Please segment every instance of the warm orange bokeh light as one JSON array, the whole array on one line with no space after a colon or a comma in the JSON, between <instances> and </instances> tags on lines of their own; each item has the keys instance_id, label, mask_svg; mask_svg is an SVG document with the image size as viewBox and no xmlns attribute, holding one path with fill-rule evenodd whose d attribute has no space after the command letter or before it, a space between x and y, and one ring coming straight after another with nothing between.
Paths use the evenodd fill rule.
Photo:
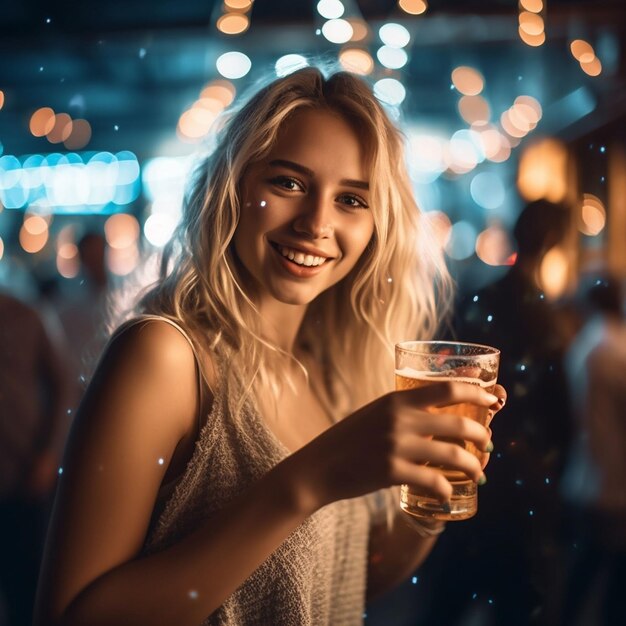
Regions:
<instances>
[{"instance_id":1,"label":"warm orange bokeh light","mask_svg":"<svg viewBox=\"0 0 626 626\"><path fill-rule=\"evenodd\" d=\"M587 62L591 60L595 57L595 53L593 47L586 40L578 39L571 42L570 46L570 50L573 56L579 61Z\"/></svg>"},{"instance_id":2,"label":"warm orange bokeh light","mask_svg":"<svg viewBox=\"0 0 626 626\"><path fill-rule=\"evenodd\" d=\"M521 40L526 44L533 47L537 47L542 45L546 41L545 32L542 32L538 35L531 35L524 31L520 25L518 32Z\"/></svg>"},{"instance_id":3,"label":"warm orange bokeh light","mask_svg":"<svg viewBox=\"0 0 626 626\"><path fill-rule=\"evenodd\" d=\"M31 117L29 127L32 134L37 137L42 137L48 134L53 129L55 122L55 113L53 109L48 107L42 107L33 113Z\"/></svg>"},{"instance_id":4,"label":"warm orange bokeh light","mask_svg":"<svg viewBox=\"0 0 626 626\"><path fill-rule=\"evenodd\" d=\"M600 61L596 56L589 62L580 62L581 67L584 72L591 76L595 76L599 75L602 71L602 66Z\"/></svg>"},{"instance_id":5,"label":"warm orange bokeh light","mask_svg":"<svg viewBox=\"0 0 626 626\"><path fill-rule=\"evenodd\" d=\"M369 34L369 30L367 25L365 21L359 18L352 17L347 19L348 23L352 26L353 33L349 41L361 41L365 39Z\"/></svg>"},{"instance_id":6,"label":"warm orange bokeh light","mask_svg":"<svg viewBox=\"0 0 626 626\"><path fill-rule=\"evenodd\" d=\"M246 11L252 6L252 0L224 0L224 4L230 9Z\"/></svg>"},{"instance_id":7,"label":"warm orange bokeh light","mask_svg":"<svg viewBox=\"0 0 626 626\"><path fill-rule=\"evenodd\" d=\"M339 60L344 70L361 75L368 75L373 71L374 65L373 59L367 51L357 48L346 48L339 53Z\"/></svg>"},{"instance_id":8,"label":"warm orange bokeh light","mask_svg":"<svg viewBox=\"0 0 626 626\"><path fill-rule=\"evenodd\" d=\"M544 20L540 15L526 11L519 14L519 26L522 31L531 36L540 36L545 30Z\"/></svg>"},{"instance_id":9,"label":"warm orange bokeh light","mask_svg":"<svg viewBox=\"0 0 626 626\"><path fill-rule=\"evenodd\" d=\"M106 263L109 270L115 275L124 276L130 274L135 268L139 260L139 252L136 243L134 243L124 248L108 248L106 256Z\"/></svg>"},{"instance_id":10,"label":"warm orange bokeh light","mask_svg":"<svg viewBox=\"0 0 626 626\"><path fill-rule=\"evenodd\" d=\"M484 86L484 79L480 72L473 68L468 66L459 66L452 71L452 81L457 90L461 93L468 96L474 96L479 94L482 90Z\"/></svg>"},{"instance_id":11,"label":"warm orange bokeh light","mask_svg":"<svg viewBox=\"0 0 626 626\"><path fill-rule=\"evenodd\" d=\"M459 113L464 120L469 124L484 124L488 122L490 117L490 108L488 102L482 96L479 95L475 96L462 96L458 104Z\"/></svg>"},{"instance_id":12,"label":"warm orange bokeh light","mask_svg":"<svg viewBox=\"0 0 626 626\"><path fill-rule=\"evenodd\" d=\"M106 221L104 227L105 235L107 242L112 249L123 249L135 244L139 236L139 224L136 218L129 214L123 213L119 213L110 216Z\"/></svg>"},{"instance_id":13,"label":"warm orange bokeh light","mask_svg":"<svg viewBox=\"0 0 626 626\"><path fill-rule=\"evenodd\" d=\"M598 235L604 228L606 224L606 211L604 206L600 199L596 196L592 194L584 194L581 209L579 229L583 234L590 236Z\"/></svg>"},{"instance_id":14,"label":"warm orange bokeh light","mask_svg":"<svg viewBox=\"0 0 626 626\"><path fill-rule=\"evenodd\" d=\"M400 8L409 14L414 15L419 15L423 13L428 9L428 5L426 0L399 0L398 4Z\"/></svg>"},{"instance_id":15,"label":"warm orange bokeh light","mask_svg":"<svg viewBox=\"0 0 626 626\"><path fill-rule=\"evenodd\" d=\"M211 98L220 101L223 108L229 106L234 100L236 93L236 88L230 81L224 80L216 80L207 85L200 93L200 99L205 98Z\"/></svg>"},{"instance_id":16,"label":"warm orange bokeh light","mask_svg":"<svg viewBox=\"0 0 626 626\"><path fill-rule=\"evenodd\" d=\"M494 266L506 265L513 251L512 250L508 234L501 226L494 225L488 227L478 235L475 248L477 256L486 264Z\"/></svg>"},{"instance_id":17,"label":"warm orange bokeh light","mask_svg":"<svg viewBox=\"0 0 626 626\"><path fill-rule=\"evenodd\" d=\"M0 91L0 108L1 110L3 106L5 101L5 96L3 91L1 89Z\"/></svg>"},{"instance_id":18,"label":"warm orange bokeh light","mask_svg":"<svg viewBox=\"0 0 626 626\"><path fill-rule=\"evenodd\" d=\"M4 242L2 238L0 236L0 259L2 259L4 254Z\"/></svg>"},{"instance_id":19,"label":"warm orange bokeh light","mask_svg":"<svg viewBox=\"0 0 626 626\"><path fill-rule=\"evenodd\" d=\"M25 218L23 225L24 230L31 235L40 235L48 230L48 224L46 220L42 217L38 215L30 215Z\"/></svg>"},{"instance_id":20,"label":"warm orange bokeh light","mask_svg":"<svg viewBox=\"0 0 626 626\"><path fill-rule=\"evenodd\" d=\"M519 162L518 178L517 182L520 193L525 200L532 201L544 198L553 202L561 202L565 196L567 185L566 167L567 163L567 150L561 141L551 138L547 138L531 144L524 149Z\"/></svg>"},{"instance_id":21,"label":"warm orange bokeh light","mask_svg":"<svg viewBox=\"0 0 626 626\"><path fill-rule=\"evenodd\" d=\"M563 294L567 285L569 266L568 258L565 250L559 246L555 246L546 253L540 265L537 281L539 286L549 300L555 300Z\"/></svg>"},{"instance_id":22,"label":"warm orange bokeh light","mask_svg":"<svg viewBox=\"0 0 626 626\"><path fill-rule=\"evenodd\" d=\"M72 121L70 135L65 139L64 144L65 148L69 150L75 150L84 148L88 144L91 139L92 132L90 123L84 119L78 119Z\"/></svg>"},{"instance_id":23,"label":"warm orange bokeh light","mask_svg":"<svg viewBox=\"0 0 626 626\"><path fill-rule=\"evenodd\" d=\"M526 10L535 13L540 13L543 9L543 0L520 0L520 4L522 8Z\"/></svg>"},{"instance_id":24,"label":"warm orange bokeh light","mask_svg":"<svg viewBox=\"0 0 626 626\"><path fill-rule=\"evenodd\" d=\"M242 13L227 13L219 18L216 25L221 32L228 35L235 35L243 33L249 28L250 22L248 16Z\"/></svg>"},{"instance_id":25,"label":"warm orange bokeh light","mask_svg":"<svg viewBox=\"0 0 626 626\"><path fill-rule=\"evenodd\" d=\"M54 126L47 134L47 138L50 143L59 143L63 142L69 138L72 131L73 125L71 117L65 113L60 113L55 116Z\"/></svg>"},{"instance_id":26,"label":"warm orange bokeh light","mask_svg":"<svg viewBox=\"0 0 626 626\"><path fill-rule=\"evenodd\" d=\"M28 232L23 224L19 233L19 238L20 244L25 252L31 253L36 253L42 250L45 246L48 240L49 232L47 228L42 232L38 234L33 234Z\"/></svg>"}]
</instances>

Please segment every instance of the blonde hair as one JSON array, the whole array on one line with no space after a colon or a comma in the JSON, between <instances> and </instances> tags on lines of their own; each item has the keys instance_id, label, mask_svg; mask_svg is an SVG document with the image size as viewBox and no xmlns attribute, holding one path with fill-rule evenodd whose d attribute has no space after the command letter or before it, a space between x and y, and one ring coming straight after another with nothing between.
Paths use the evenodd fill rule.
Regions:
<instances>
[{"instance_id":1,"label":"blonde hair","mask_svg":"<svg viewBox=\"0 0 626 626\"><path fill-rule=\"evenodd\" d=\"M167 316L187 329L200 353L219 354L226 384L237 379L242 386L235 407L236 416L246 398L270 391L276 399L284 373L280 371L291 357L260 335L260 314L245 288L232 245L240 214L240 183L248 165L264 158L273 146L282 126L296 110L306 107L327 110L339 115L354 127L363 143L370 169L371 205L375 224L373 237L355 267L344 279L318 296L308 307L295 344L316 359L323 366L325 389L337 413L344 414L393 388L393 345L400 340L432 337L451 300L451 282L440 249L414 199L404 160L404 139L363 80L347 72L337 72L326 78L320 69L308 67L276 80L255 93L225 124L218 137L216 150L198 167L175 238L163 253L159 280L139 302L139 311Z\"/></svg>"}]
</instances>

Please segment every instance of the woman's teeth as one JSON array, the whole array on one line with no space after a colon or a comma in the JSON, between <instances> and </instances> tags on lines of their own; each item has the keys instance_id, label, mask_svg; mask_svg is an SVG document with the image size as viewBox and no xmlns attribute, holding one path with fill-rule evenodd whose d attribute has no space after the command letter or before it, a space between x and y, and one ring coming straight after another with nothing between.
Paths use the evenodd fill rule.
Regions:
<instances>
[{"instance_id":1,"label":"woman's teeth","mask_svg":"<svg viewBox=\"0 0 626 626\"><path fill-rule=\"evenodd\" d=\"M292 249L281 246L277 247L282 256L287 258L298 265L311 266L318 266L325 262L326 258L303 253Z\"/></svg>"}]
</instances>

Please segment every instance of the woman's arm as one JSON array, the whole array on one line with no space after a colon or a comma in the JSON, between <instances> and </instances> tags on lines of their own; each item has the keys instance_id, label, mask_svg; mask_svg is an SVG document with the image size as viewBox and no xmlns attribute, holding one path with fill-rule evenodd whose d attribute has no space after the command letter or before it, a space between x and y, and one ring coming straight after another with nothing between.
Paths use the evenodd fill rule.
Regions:
<instances>
[{"instance_id":1,"label":"woman's arm","mask_svg":"<svg viewBox=\"0 0 626 626\"><path fill-rule=\"evenodd\" d=\"M178 442L196 426L198 396L194 358L190 347L177 330L162 322L150 322L132 327L113 342L95 376L75 419L65 454L59 488L49 530L38 592L35 625L47 625L197 625L219 606L260 565L309 514L300 507L287 464L282 464L202 528L168 549L144 558L139 558L160 484Z\"/></svg>"}]
</instances>

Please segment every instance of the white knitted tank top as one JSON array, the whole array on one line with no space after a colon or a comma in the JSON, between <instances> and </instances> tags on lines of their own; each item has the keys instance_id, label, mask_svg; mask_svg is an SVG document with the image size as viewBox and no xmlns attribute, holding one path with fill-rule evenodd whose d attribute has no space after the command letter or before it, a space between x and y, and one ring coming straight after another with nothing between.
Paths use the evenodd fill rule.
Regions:
<instances>
[{"instance_id":1,"label":"white knitted tank top","mask_svg":"<svg viewBox=\"0 0 626 626\"><path fill-rule=\"evenodd\" d=\"M319 510L294 531L285 541L224 603L219 609L206 618L203 625L238 626L250 625L269 626L349 626L363 623L369 530L372 515L365 497L336 502ZM237 422L229 414L225 385L219 384L210 413L200 431L192 456L172 492L164 487L159 498L166 499L161 513L154 519L145 542L142 555L159 552L194 531L265 474L290 453L271 431L252 402L247 401ZM176 327L194 347L185 332L169 319L158 317ZM129 323L152 319L157 316L145 316Z\"/></svg>"}]
</instances>

